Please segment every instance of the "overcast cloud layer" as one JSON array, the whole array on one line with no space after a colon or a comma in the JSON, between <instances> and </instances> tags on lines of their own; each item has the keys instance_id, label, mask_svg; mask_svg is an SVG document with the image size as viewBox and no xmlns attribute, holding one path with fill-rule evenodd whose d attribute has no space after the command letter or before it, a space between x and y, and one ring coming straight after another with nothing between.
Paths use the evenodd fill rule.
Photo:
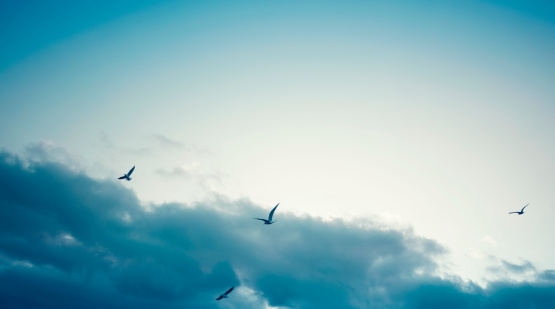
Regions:
<instances>
[{"instance_id":1,"label":"overcast cloud layer","mask_svg":"<svg viewBox=\"0 0 555 309\"><path fill-rule=\"evenodd\" d=\"M230 201L223 197L216 197L196 205L166 204L144 209L131 189L113 179L96 180L63 165L46 161L27 162L9 152L0 152L0 308L263 308L267 305L290 308L555 308L555 270L537 271L533 264L515 265L504 261L499 267L508 272L536 271L535 280L528 282L490 282L487 289L454 278L444 279L437 276L435 259L446 251L434 241L416 236L409 230L400 230L369 219L358 222L325 221L309 216L299 217L288 212L287 205L280 205L274 217L279 222L266 227L252 217L265 217L273 205L254 205L247 200ZM239 287L226 300L214 301L218 295L234 285Z\"/></svg>"}]
</instances>

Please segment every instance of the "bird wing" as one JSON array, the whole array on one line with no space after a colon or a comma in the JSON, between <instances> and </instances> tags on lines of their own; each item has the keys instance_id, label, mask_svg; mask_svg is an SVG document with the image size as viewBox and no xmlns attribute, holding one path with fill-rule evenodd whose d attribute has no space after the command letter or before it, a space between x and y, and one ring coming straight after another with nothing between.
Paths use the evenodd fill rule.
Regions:
<instances>
[{"instance_id":1,"label":"bird wing","mask_svg":"<svg viewBox=\"0 0 555 309\"><path fill-rule=\"evenodd\" d=\"M266 219L256 218L252 218L255 219L263 221L268 221Z\"/></svg>"},{"instance_id":2,"label":"bird wing","mask_svg":"<svg viewBox=\"0 0 555 309\"><path fill-rule=\"evenodd\" d=\"M131 176L131 175L133 172L135 168L135 166L132 167L134 168L131 168L127 175L130 176Z\"/></svg>"},{"instance_id":3,"label":"bird wing","mask_svg":"<svg viewBox=\"0 0 555 309\"><path fill-rule=\"evenodd\" d=\"M235 286L232 287L224 293L224 295L228 295L229 293L233 291L234 287Z\"/></svg>"},{"instance_id":4,"label":"bird wing","mask_svg":"<svg viewBox=\"0 0 555 309\"><path fill-rule=\"evenodd\" d=\"M509 214L518 213L520 212L509 212Z\"/></svg>"},{"instance_id":5,"label":"bird wing","mask_svg":"<svg viewBox=\"0 0 555 309\"><path fill-rule=\"evenodd\" d=\"M279 205L279 202L272 210L269 215L268 221L272 221L273 215L276 209Z\"/></svg>"},{"instance_id":6,"label":"bird wing","mask_svg":"<svg viewBox=\"0 0 555 309\"><path fill-rule=\"evenodd\" d=\"M223 297L224 296L220 296L215 300L221 300Z\"/></svg>"},{"instance_id":7,"label":"bird wing","mask_svg":"<svg viewBox=\"0 0 555 309\"><path fill-rule=\"evenodd\" d=\"M521 212L523 212L523 211L529 204L530 203L526 204L522 209Z\"/></svg>"},{"instance_id":8,"label":"bird wing","mask_svg":"<svg viewBox=\"0 0 555 309\"><path fill-rule=\"evenodd\" d=\"M122 176L117 179L125 179L127 177L124 176Z\"/></svg>"}]
</instances>

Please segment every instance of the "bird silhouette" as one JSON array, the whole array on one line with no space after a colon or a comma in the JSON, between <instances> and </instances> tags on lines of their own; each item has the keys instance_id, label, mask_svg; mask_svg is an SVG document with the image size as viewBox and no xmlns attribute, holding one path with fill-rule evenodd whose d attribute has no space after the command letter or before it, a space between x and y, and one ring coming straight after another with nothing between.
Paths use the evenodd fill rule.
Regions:
<instances>
[{"instance_id":1,"label":"bird silhouette","mask_svg":"<svg viewBox=\"0 0 555 309\"><path fill-rule=\"evenodd\" d=\"M524 210L529 204L529 203L525 205L521 210L522 211L513 212L509 212L509 214L511 214L515 213L519 215L520 215L524 214Z\"/></svg>"},{"instance_id":2,"label":"bird silhouette","mask_svg":"<svg viewBox=\"0 0 555 309\"><path fill-rule=\"evenodd\" d=\"M234 286L232 287L224 293L217 298L216 300L220 300L224 298L228 298L228 296L227 295L233 291L234 287Z\"/></svg>"},{"instance_id":3,"label":"bird silhouette","mask_svg":"<svg viewBox=\"0 0 555 309\"><path fill-rule=\"evenodd\" d=\"M125 175L118 178L119 179L127 179L125 180L129 181L133 178L130 177L133 172L135 168L135 166L133 166L127 174L123 174Z\"/></svg>"},{"instance_id":4,"label":"bird silhouette","mask_svg":"<svg viewBox=\"0 0 555 309\"><path fill-rule=\"evenodd\" d=\"M264 221L264 224L267 225L273 224L273 223L277 221L278 220L272 221L273 215L276 209L279 205L279 202L272 210L269 214L269 215L268 219L256 218L252 218L259 220Z\"/></svg>"}]
</instances>

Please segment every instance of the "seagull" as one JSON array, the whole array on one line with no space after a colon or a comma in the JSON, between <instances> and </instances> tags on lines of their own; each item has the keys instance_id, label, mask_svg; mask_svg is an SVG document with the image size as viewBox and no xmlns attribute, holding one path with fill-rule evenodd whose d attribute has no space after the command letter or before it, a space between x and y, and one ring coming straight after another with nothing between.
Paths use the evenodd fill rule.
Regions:
<instances>
[{"instance_id":1,"label":"seagull","mask_svg":"<svg viewBox=\"0 0 555 309\"><path fill-rule=\"evenodd\" d=\"M125 180L129 181L133 178L130 178L130 177L133 172L135 168L135 167L134 165L127 174L123 174L125 175L118 178L119 179L127 179Z\"/></svg>"},{"instance_id":2,"label":"seagull","mask_svg":"<svg viewBox=\"0 0 555 309\"><path fill-rule=\"evenodd\" d=\"M217 298L216 300L220 300L224 298L228 298L228 296L227 295L233 291L234 287L234 286L232 287L224 293Z\"/></svg>"},{"instance_id":3,"label":"seagull","mask_svg":"<svg viewBox=\"0 0 555 309\"><path fill-rule=\"evenodd\" d=\"M515 212L511 212L508 214L518 213L516 214L520 215L524 214L524 210L529 204L529 203L527 204L523 207L521 211L517 212L519 211Z\"/></svg>"},{"instance_id":4,"label":"seagull","mask_svg":"<svg viewBox=\"0 0 555 309\"><path fill-rule=\"evenodd\" d=\"M259 218L252 218L259 220L264 221L264 224L269 225L277 221L272 221L273 215L276 209L279 205L279 202L272 210L269 215L268 220Z\"/></svg>"}]
</instances>

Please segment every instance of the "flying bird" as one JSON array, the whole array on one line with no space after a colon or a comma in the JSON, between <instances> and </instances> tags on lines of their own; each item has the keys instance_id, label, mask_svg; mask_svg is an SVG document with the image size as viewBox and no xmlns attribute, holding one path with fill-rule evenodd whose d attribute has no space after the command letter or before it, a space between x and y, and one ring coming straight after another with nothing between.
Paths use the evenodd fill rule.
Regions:
<instances>
[{"instance_id":1,"label":"flying bird","mask_svg":"<svg viewBox=\"0 0 555 309\"><path fill-rule=\"evenodd\" d=\"M529 203L525 205L521 210L522 211L513 212L509 212L509 214L518 213L516 214L520 215L524 214L524 210L529 204Z\"/></svg>"},{"instance_id":2,"label":"flying bird","mask_svg":"<svg viewBox=\"0 0 555 309\"><path fill-rule=\"evenodd\" d=\"M273 215L276 209L279 206L279 202L272 210L269 214L269 216L267 220L266 219L256 218L252 218L259 220L264 221L264 224L269 225L277 221L272 221Z\"/></svg>"},{"instance_id":3,"label":"flying bird","mask_svg":"<svg viewBox=\"0 0 555 309\"><path fill-rule=\"evenodd\" d=\"M217 298L216 300L220 300L224 298L228 298L228 296L227 295L233 291L234 287L234 286L232 287L224 293Z\"/></svg>"},{"instance_id":4,"label":"flying bird","mask_svg":"<svg viewBox=\"0 0 555 309\"><path fill-rule=\"evenodd\" d=\"M134 165L127 174L123 174L125 175L118 178L119 179L127 179L125 180L129 181L133 178L130 177L133 172L135 168L135 167Z\"/></svg>"}]
</instances>

